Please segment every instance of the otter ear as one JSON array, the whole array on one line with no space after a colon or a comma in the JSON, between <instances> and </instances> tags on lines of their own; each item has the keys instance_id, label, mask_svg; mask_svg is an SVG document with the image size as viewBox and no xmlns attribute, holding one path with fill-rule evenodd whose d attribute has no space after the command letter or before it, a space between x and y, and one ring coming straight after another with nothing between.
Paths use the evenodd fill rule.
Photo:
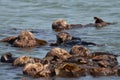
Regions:
<instances>
[{"instance_id":1,"label":"otter ear","mask_svg":"<svg viewBox=\"0 0 120 80\"><path fill-rule=\"evenodd\" d=\"M94 17L94 19L97 19L97 17Z\"/></svg>"}]
</instances>

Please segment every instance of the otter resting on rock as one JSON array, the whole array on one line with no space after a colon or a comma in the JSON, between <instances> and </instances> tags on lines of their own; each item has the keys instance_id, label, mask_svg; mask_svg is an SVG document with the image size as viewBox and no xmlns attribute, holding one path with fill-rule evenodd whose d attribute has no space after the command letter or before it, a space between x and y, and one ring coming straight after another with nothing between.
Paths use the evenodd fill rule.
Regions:
<instances>
[{"instance_id":1,"label":"otter resting on rock","mask_svg":"<svg viewBox=\"0 0 120 80\"><path fill-rule=\"evenodd\" d=\"M57 39L56 43L51 43L50 46L54 46L65 45L65 46L70 45L70 46L77 45L92 45L97 46L98 44L90 42L82 41L81 38L77 37L72 37L69 33L65 32L61 32L56 35Z\"/></svg>"},{"instance_id":2,"label":"otter resting on rock","mask_svg":"<svg viewBox=\"0 0 120 80\"><path fill-rule=\"evenodd\" d=\"M17 37L15 36L8 37L1 40L0 41L1 42L7 42L11 44L16 47L27 47L25 48L30 47L38 46L45 45L47 42L43 40L36 39L32 33L29 31L25 30L21 32Z\"/></svg>"},{"instance_id":3,"label":"otter resting on rock","mask_svg":"<svg viewBox=\"0 0 120 80\"><path fill-rule=\"evenodd\" d=\"M97 28L101 27L105 27L104 26L116 24L117 23L111 22L106 22L100 18L96 17L94 17L95 23L95 27L99 27Z\"/></svg>"}]
</instances>

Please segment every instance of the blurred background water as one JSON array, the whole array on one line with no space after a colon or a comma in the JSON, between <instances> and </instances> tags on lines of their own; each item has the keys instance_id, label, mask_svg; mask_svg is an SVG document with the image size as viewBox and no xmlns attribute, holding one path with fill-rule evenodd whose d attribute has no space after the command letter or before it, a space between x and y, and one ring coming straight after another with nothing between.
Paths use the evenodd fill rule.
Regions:
<instances>
[{"instance_id":1,"label":"blurred background water","mask_svg":"<svg viewBox=\"0 0 120 80\"><path fill-rule=\"evenodd\" d=\"M46 40L46 41L51 42L55 42L56 40L55 34L56 34L53 30L52 32L51 26L52 22L56 20L57 19L62 19L60 18L66 19L68 23L81 24L85 24L92 23L94 22L93 17L96 16L101 17L103 20L111 22L117 22L117 24L108 26L100 29L97 29L93 27L79 29L75 30L71 30L69 31L71 35L82 38L82 40L93 42L101 44L105 44L105 46L99 47L92 46L88 47L91 51L105 51L110 52L116 54L120 54L120 4L120 0L68 0L18 0L0 0L0 39L10 36L17 35L24 29L36 31L36 33L34 33L35 37ZM43 58L46 54L51 48L51 47L47 45L42 47L35 48L30 50L26 50L18 48L12 47L6 43L0 43L0 57L3 53L7 52L11 52L14 56L28 55L36 57ZM18 68L14 67L9 64L0 63L0 79L7 80L22 80L20 79L25 76L22 73L22 68ZM70 79L67 80L102 80L120 80L120 77L99 77L97 78L89 76L85 76L87 77L82 77L75 79L76 78ZM58 80L66 80L66 78L55 78ZM65 48L63 49L69 50L70 48L63 47ZM32 80L32 78L28 77L29 80Z\"/></svg>"}]
</instances>

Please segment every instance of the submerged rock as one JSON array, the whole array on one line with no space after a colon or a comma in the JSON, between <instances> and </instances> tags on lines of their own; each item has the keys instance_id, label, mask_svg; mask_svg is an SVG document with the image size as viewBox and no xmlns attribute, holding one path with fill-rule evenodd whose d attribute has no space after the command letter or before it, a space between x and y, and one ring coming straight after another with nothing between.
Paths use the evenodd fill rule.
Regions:
<instances>
[{"instance_id":1,"label":"submerged rock","mask_svg":"<svg viewBox=\"0 0 120 80\"><path fill-rule=\"evenodd\" d=\"M2 39L1 42L7 42L11 44L16 47L26 47L24 48L30 47L39 46L47 44L47 42L43 40L36 39L32 33L29 31L25 30L21 32L17 37L13 36Z\"/></svg>"}]
</instances>

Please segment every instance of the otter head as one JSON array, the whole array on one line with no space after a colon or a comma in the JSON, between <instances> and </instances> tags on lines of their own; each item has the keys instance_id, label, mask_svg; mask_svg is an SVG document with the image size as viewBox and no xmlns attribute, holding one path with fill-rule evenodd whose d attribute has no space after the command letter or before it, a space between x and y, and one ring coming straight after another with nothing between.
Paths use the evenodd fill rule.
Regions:
<instances>
[{"instance_id":1,"label":"otter head","mask_svg":"<svg viewBox=\"0 0 120 80\"><path fill-rule=\"evenodd\" d=\"M17 38L14 42L14 44L13 42L14 46L21 47L32 47L36 45L36 41L34 35L29 31L25 30L23 31L19 34Z\"/></svg>"},{"instance_id":2,"label":"otter head","mask_svg":"<svg viewBox=\"0 0 120 80\"><path fill-rule=\"evenodd\" d=\"M18 57L18 58L14 60L13 65L14 66L22 66L26 65L26 64L31 62L32 64L33 61L31 57L29 56L22 56Z\"/></svg>"},{"instance_id":3,"label":"otter head","mask_svg":"<svg viewBox=\"0 0 120 80\"><path fill-rule=\"evenodd\" d=\"M72 40L72 37L69 33L65 32L61 32L56 35L57 37L57 43L60 44L61 44L67 41Z\"/></svg>"},{"instance_id":4,"label":"otter head","mask_svg":"<svg viewBox=\"0 0 120 80\"><path fill-rule=\"evenodd\" d=\"M6 53L2 55L1 58L1 62L3 62L12 63L14 59L13 58L11 53Z\"/></svg>"},{"instance_id":5,"label":"otter head","mask_svg":"<svg viewBox=\"0 0 120 80\"><path fill-rule=\"evenodd\" d=\"M37 74L36 73L43 70L43 64L39 63L29 63L24 67L23 72L23 73L33 77Z\"/></svg>"},{"instance_id":6,"label":"otter head","mask_svg":"<svg viewBox=\"0 0 120 80\"><path fill-rule=\"evenodd\" d=\"M95 23L99 23L104 22L101 18L95 17L94 16Z\"/></svg>"},{"instance_id":7,"label":"otter head","mask_svg":"<svg viewBox=\"0 0 120 80\"><path fill-rule=\"evenodd\" d=\"M76 45L72 47L70 51L70 54L75 56L88 57L90 56L90 50L87 48L82 46Z\"/></svg>"},{"instance_id":8,"label":"otter head","mask_svg":"<svg viewBox=\"0 0 120 80\"><path fill-rule=\"evenodd\" d=\"M65 50L60 48L54 48L52 49L47 53L46 57L57 57L57 58L62 60L66 60L72 56Z\"/></svg>"},{"instance_id":9,"label":"otter head","mask_svg":"<svg viewBox=\"0 0 120 80\"><path fill-rule=\"evenodd\" d=\"M67 21L63 19L61 19L54 21L52 24L52 29L56 31L63 30L69 28L70 28L68 24L67 25Z\"/></svg>"},{"instance_id":10,"label":"otter head","mask_svg":"<svg viewBox=\"0 0 120 80\"><path fill-rule=\"evenodd\" d=\"M95 23L96 28L97 27L101 27L106 26L107 23L100 18L96 17L94 17Z\"/></svg>"}]
</instances>

